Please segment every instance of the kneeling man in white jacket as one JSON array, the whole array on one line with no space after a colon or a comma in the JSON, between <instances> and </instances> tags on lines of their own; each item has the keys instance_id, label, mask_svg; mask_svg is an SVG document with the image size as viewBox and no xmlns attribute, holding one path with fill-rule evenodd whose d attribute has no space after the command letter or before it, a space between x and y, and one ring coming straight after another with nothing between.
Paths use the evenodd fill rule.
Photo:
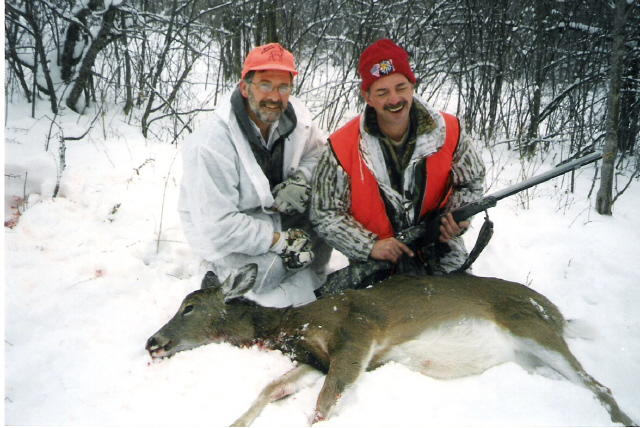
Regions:
<instances>
[{"instance_id":1,"label":"kneeling man in white jacket","mask_svg":"<svg viewBox=\"0 0 640 428\"><path fill-rule=\"evenodd\" d=\"M240 84L220 102L212 117L187 139L183 151L184 170L180 193L179 210L185 234L194 251L211 264L210 268L222 281L236 269L248 263L258 263L259 271L255 286L248 297L265 306L301 305L315 299L313 291L322 284L322 272L329 259L331 250L311 229L307 208L311 189L309 185L326 139L313 122L309 111L300 101L291 96L293 79L296 74L293 55L278 44L274 43L254 48L246 58Z\"/></svg>"}]
</instances>

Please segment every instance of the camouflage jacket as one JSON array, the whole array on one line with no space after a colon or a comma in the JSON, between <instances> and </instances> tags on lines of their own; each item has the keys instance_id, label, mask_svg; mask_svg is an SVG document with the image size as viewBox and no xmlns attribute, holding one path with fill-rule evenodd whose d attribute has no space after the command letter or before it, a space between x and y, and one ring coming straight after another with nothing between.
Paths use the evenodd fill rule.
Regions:
<instances>
[{"instance_id":1,"label":"camouflage jacket","mask_svg":"<svg viewBox=\"0 0 640 428\"><path fill-rule=\"evenodd\" d=\"M390 178L394 168L388 164L389 153L384 136L378 131L374 112L369 106L361 116L360 152L366 164L375 176L386 201L391 207L388 214L396 232L416 224L419 219L415 218L415 192L418 170L417 166L423 164L422 160L438 151L444 144L446 131L442 114L415 95L412 111L411 131L406 145L411 156L401 161L404 169L401 180L402 192L399 192L397 181ZM310 218L317 231L331 245L350 259L356 261L366 261L378 237L366 229L350 215L351 189L350 178L341 167L329 144L322 155L314 177L312 198L310 206ZM445 209L454 208L482 197L485 171L484 165L473 147L473 142L461 127L460 140L453 157L451 175L453 191ZM451 252L438 261L441 271L451 271L460 266L466 257L466 251L462 238L458 237L450 242Z\"/></svg>"}]
</instances>

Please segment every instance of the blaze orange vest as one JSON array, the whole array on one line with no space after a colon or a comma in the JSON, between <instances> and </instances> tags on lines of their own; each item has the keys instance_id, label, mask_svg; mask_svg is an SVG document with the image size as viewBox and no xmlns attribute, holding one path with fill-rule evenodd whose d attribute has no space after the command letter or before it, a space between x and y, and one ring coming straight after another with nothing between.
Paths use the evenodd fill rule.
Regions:
<instances>
[{"instance_id":1,"label":"blaze orange vest","mask_svg":"<svg viewBox=\"0 0 640 428\"><path fill-rule=\"evenodd\" d=\"M351 207L350 212L356 220L368 230L376 234L381 240L395 235L387 214L377 181L366 165L360 154L359 148L360 138L360 115L349 122L330 136L330 144L340 164L351 179ZM453 156L458 144L460 133L460 127L458 119L453 115L442 113L445 120L446 130L445 143L440 150L427 158L426 165L426 185L420 217L430 212L444 207L451 193L449 178Z\"/></svg>"}]
</instances>

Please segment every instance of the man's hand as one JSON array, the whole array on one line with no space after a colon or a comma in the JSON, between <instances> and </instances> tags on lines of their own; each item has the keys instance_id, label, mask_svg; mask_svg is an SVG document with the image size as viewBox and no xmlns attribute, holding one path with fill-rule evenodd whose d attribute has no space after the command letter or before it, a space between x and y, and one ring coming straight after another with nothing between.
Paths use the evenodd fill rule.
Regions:
<instances>
[{"instance_id":1,"label":"man's hand","mask_svg":"<svg viewBox=\"0 0 640 428\"><path fill-rule=\"evenodd\" d=\"M272 193L275 199L273 209L281 213L290 215L296 213L303 213L306 209L310 198L311 188L302 172L298 172L297 174L274 187Z\"/></svg>"},{"instance_id":2,"label":"man's hand","mask_svg":"<svg viewBox=\"0 0 640 428\"><path fill-rule=\"evenodd\" d=\"M298 229L291 229L278 233L274 233L273 244L270 250L278 254L282 258L285 269L294 271L303 269L310 265L314 258L314 254L311 250L312 244L310 236L302 230Z\"/></svg>"},{"instance_id":3,"label":"man's hand","mask_svg":"<svg viewBox=\"0 0 640 428\"><path fill-rule=\"evenodd\" d=\"M403 254L407 254L410 257L414 257L413 251L407 246L394 237L380 240L375 243L371 251L370 255L373 259L380 260L387 260L395 264L401 258Z\"/></svg>"},{"instance_id":4,"label":"man's hand","mask_svg":"<svg viewBox=\"0 0 640 428\"><path fill-rule=\"evenodd\" d=\"M439 238L440 242L445 243L449 242L453 238L460 235L469 227L470 223L469 221L461 221L460 223L456 223L452 217L451 213L447 213L446 216L442 216L442 223L440 226L440 233L441 233Z\"/></svg>"}]
</instances>

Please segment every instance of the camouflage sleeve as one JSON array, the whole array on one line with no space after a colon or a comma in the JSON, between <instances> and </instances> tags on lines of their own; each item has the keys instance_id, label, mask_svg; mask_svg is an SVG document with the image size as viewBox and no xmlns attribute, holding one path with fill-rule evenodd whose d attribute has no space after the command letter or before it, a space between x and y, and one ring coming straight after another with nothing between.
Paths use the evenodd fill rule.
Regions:
<instances>
[{"instance_id":1,"label":"camouflage sleeve","mask_svg":"<svg viewBox=\"0 0 640 428\"><path fill-rule=\"evenodd\" d=\"M480 157L474 147L475 142L462 130L463 126L461 124L461 133L459 142L452 161L452 179L453 191L446 208L447 210L455 208L482 198L484 191L485 167Z\"/></svg>"},{"instance_id":2,"label":"camouflage sleeve","mask_svg":"<svg viewBox=\"0 0 640 428\"><path fill-rule=\"evenodd\" d=\"M462 130L464 127L461 123L461 131L460 140L452 161L452 180L453 190L445 209L449 210L477 200L483 197L485 174L485 166L474 147L476 143ZM450 252L438 259L436 263L436 270L442 272L451 272L461 267L468 255L462 236L458 236L449 241Z\"/></svg>"},{"instance_id":3,"label":"camouflage sleeve","mask_svg":"<svg viewBox=\"0 0 640 428\"><path fill-rule=\"evenodd\" d=\"M313 179L310 209L310 219L315 229L331 246L345 255L349 259L361 261L367 260L373 246L377 240L377 236L363 227L360 223L356 221L350 213L351 189L350 178L339 164L331 147L327 145L320 159Z\"/></svg>"}]
</instances>

